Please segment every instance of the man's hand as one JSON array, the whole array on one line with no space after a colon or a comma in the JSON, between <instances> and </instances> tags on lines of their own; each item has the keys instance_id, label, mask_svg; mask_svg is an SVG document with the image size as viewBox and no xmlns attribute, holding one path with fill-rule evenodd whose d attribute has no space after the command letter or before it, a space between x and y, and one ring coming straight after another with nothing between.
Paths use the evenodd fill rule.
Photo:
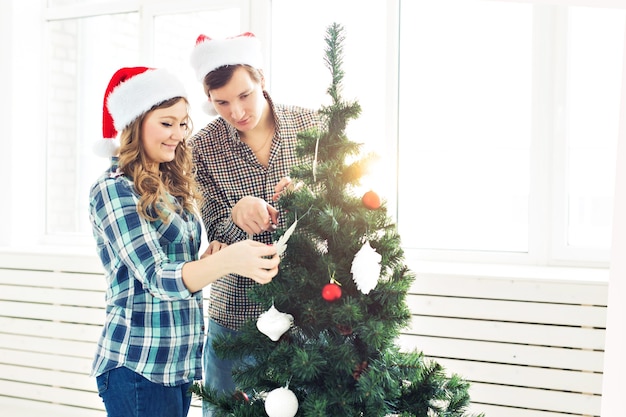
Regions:
<instances>
[{"instance_id":1,"label":"man's hand","mask_svg":"<svg viewBox=\"0 0 626 417\"><path fill-rule=\"evenodd\" d=\"M296 191L302 187L302 182L297 182L299 183L294 184L289 176L285 176L279 181L275 187L273 196L272 197L272 201L277 201L285 192L290 191Z\"/></svg>"},{"instance_id":2,"label":"man's hand","mask_svg":"<svg viewBox=\"0 0 626 417\"><path fill-rule=\"evenodd\" d=\"M246 196L239 200L232 209L231 215L234 223L248 234L258 234L270 230L274 230L278 221L278 211L264 200L256 197Z\"/></svg>"}]
</instances>

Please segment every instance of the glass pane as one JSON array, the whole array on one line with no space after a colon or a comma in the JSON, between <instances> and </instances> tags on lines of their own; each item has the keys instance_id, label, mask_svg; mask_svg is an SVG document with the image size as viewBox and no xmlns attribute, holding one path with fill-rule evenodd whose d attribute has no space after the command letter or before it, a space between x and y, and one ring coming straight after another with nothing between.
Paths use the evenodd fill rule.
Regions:
<instances>
[{"instance_id":1,"label":"glass pane","mask_svg":"<svg viewBox=\"0 0 626 417\"><path fill-rule=\"evenodd\" d=\"M582 7L569 7L568 46L566 107L567 111L566 131L568 147L568 209L567 244L574 247L600 249L610 249L611 239L616 149L617 144L622 70L622 59L626 11L610 9L594 9Z\"/></svg>"},{"instance_id":2,"label":"glass pane","mask_svg":"<svg viewBox=\"0 0 626 417\"><path fill-rule=\"evenodd\" d=\"M501 251L515 251L524 252L528 250L528 213L531 125L532 5L489 1L443 0L434 2L403 1L401 17L399 143L399 208L398 223L404 244L409 248Z\"/></svg>"},{"instance_id":3,"label":"glass pane","mask_svg":"<svg viewBox=\"0 0 626 417\"><path fill-rule=\"evenodd\" d=\"M171 69L174 73L179 75L185 86L190 100L190 115L192 119L195 131L201 129L212 117L203 111L201 106L207 99L200 81L197 81L195 74L190 64L190 55L199 34L204 34L212 38L222 38L236 35L242 32L240 15L241 11L239 7L227 8L228 9L162 15L156 16L154 20L154 61L156 67Z\"/></svg>"},{"instance_id":4,"label":"glass pane","mask_svg":"<svg viewBox=\"0 0 626 417\"><path fill-rule=\"evenodd\" d=\"M88 218L88 189L108 164L108 160L96 156L93 151L93 144L102 137L102 112L104 91L112 75L120 66L136 64L138 55L138 14L132 13L49 22L47 26L48 34L48 107L47 167L46 226L48 234L63 234L90 233Z\"/></svg>"},{"instance_id":5,"label":"glass pane","mask_svg":"<svg viewBox=\"0 0 626 417\"><path fill-rule=\"evenodd\" d=\"M330 100L326 92L331 80L329 71L324 64L325 36L327 27L333 23L340 23L345 29L343 69L345 73L343 93L344 100L357 100L362 108L361 117L350 122L346 132L349 139L355 142L364 144L363 152L375 152L381 159L376 167L372 167L372 174L363 178L361 190L356 190L357 194L368 188L376 189L382 197L389 198L391 179L395 174L388 144L394 139L386 137L385 125L386 79L397 75L387 73L387 50L386 29L387 0L369 0L365 8L363 0L346 0L339 2L332 0L309 2L286 0L272 0L272 65L270 77L271 84L268 90L276 102L297 105L317 109L324 104L329 104ZM307 16L303 19L294 19L293 16Z\"/></svg>"},{"instance_id":6,"label":"glass pane","mask_svg":"<svg viewBox=\"0 0 626 417\"><path fill-rule=\"evenodd\" d=\"M140 61L140 22L138 13L128 13L85 18L61 20L48 23L49 43L48 102L47 233L55 235L80 234L91 234L88 218L88 191L90 186L107 166L108 160L95 156L92 149L93 143L102 136L102 111L104 91L113 73L122 66L147 65ZM192 116L197 128L201 128L210 118L199 109L204 96L201 85L195 78L189 62L190 54L199 33L205 33L215 37L228 36L240 32L240 10L235 8L220 11L200 12L159 16L155 18L154 63L148 65L168 68L177 73L186 85L190 97Z\"/></svg>"}]
</instances>

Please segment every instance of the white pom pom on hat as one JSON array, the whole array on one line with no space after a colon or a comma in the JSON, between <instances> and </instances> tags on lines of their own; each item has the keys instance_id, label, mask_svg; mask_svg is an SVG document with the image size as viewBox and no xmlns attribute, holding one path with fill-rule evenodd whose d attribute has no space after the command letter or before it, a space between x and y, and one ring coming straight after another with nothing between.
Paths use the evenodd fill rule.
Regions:
<instances>
[{"instance_id":1,"label":"white pom pom on hat","mask_svg":"<svg viewBox=\"0 0 626 417\"><path fill-rule=\"evenodd\" d=\"M192 52L190 61L198 80L202 82L207 74L223 66L230 65L245 64L255 68L262 68L263 64L263 59L260 42L252 32L246 32L236 36L222 39L213 39L203 34L199 35L196 41L196 44ZM209 114L214 115L218 115L211 102L203 104L202 109Z\"/></svg>"},{"instance_id":2,"label":"white pom pom on hat","mask_svg":"<svg viewBox=\"0 0 626 417\"><path fill-rule=\"evenodd\" d=\"M157 69L145 67L125 67L118 70L112 77L107 87L104 97L103 110L102 139L95 144L94 150L97 155L105 157L110 157L116 154L120 143L117 139L118 132L130 125L133 121L156 105L172 98L179 97L187 98L187 94L183 84L176 76L164 69Z\"/></svg>"}]
</instances>

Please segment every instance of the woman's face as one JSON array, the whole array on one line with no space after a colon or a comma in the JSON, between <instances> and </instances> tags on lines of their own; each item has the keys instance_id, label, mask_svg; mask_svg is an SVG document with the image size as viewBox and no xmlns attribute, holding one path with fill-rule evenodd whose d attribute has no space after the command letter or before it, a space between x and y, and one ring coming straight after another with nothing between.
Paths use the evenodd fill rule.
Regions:
<instances>
[{"instance_id":1,"label":"woman's face","mask_svg":"<svg viewBox=\"0 0 626 417\"><path fill-rule=\"evenodd\" d=\"M234 72L227 84L222 87L210 90L210 98L218 114L228 122L240 132L246 132L255 128L262 116L264 107L266 102L263 94L264 82L259 83L252 79L248 71L244 67L239 67Z\"/></svg>"},{"instance_id":2,"label":"woman's face","mask_svg":"<svg viewBox=\"0 0 626 417\"><path fill-rule=\"evenodd\" d=\"M182 142L186 136L188 126L187 125L188 118L187 105L182 98L173 105L169 107L156 109L149 113L144 120L142 127L142 143L147 159L154 164L158 171L158 164L165 162L169 162L174 159L176 147Z\"/></svg>"}]
</instances>

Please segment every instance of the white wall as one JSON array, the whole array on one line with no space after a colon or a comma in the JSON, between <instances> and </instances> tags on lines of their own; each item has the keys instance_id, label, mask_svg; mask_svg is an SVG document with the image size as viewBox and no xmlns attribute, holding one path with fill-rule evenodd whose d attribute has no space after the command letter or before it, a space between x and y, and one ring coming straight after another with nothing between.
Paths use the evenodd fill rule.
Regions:
<instances>
[{"instance_id":1,"label":"white wall","mask_svg":"<svg viewBox=\"0 0 626 417\"><path fill-rule=\"evenodd\" d=\"M607 316L607 325L605 351L602 408L602 417L624 416L624 375L626 375L626 359L624 355L626 351L626 191L626 58L623 67L620 125L620 133L617 154L613 232Z\"/></svg>"}]
</instances>

